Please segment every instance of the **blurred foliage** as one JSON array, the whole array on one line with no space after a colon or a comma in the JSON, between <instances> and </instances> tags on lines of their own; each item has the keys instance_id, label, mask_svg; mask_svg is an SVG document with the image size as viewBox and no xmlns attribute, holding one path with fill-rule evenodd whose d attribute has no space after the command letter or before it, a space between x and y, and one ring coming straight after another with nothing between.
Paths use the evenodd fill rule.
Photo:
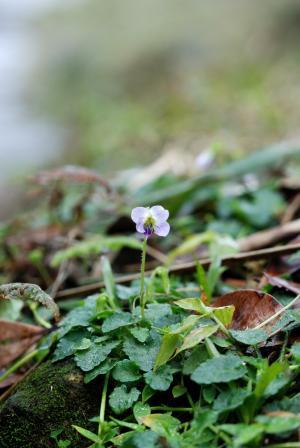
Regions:
<instances>
[{"instance_id":1,"label":"blurred foliage","mask_svg":"<svg viewBox=\"0 0 300 448\"><path fill-rule=\"evenodd\" d=\"M233 0L215 3L191 0L184 4L178 0L167 1L131 0L125 3L120 0L107 2L90 0L51 16L40 25L44 52L41 71L37 75L46 80L38 90L43 106L70 130L66 156L79 163L94 164L102 171L118 169L153 160L166 145L178 146L194 153L216 142L222 145L222 157L238 157L243 151L295 134L298 128L298 114L300 97L299 76L299 3L293 0L280 1L274 0L248 2Z\"/></svg>"}]
</instances>

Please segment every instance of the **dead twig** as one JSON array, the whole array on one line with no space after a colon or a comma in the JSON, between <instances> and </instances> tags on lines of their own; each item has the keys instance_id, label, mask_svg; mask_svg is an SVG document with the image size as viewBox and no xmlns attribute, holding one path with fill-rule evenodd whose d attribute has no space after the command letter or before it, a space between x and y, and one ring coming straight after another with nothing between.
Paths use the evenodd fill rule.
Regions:
<instances>
[{"instance_id":1,"label":"dead twig","mask_svg":"<svg viewBox=\"0 0 300 448\"><path fill-rule=\"evenodd\" d=\"M239 253L222 259L222 264L228 264L247 260L264 259L278 255L283 255L291 253L300 249L300 243L294 244L263 249ZM103 281L72 288L71 288L57 292L56 298L61 298L84 295L92 293L104 287ZM171 267L169 270L170 273L184 274L193 271L195 268L195 261L183 263ZM134 273L116 277L116 283L125 284L137 279L140 277L140 273ZM205 267L209 266L212 261L208 258L198 260ZM152 271L148 271L144 274L147 276L151 275Z\"/></svg>"}]
</instances>

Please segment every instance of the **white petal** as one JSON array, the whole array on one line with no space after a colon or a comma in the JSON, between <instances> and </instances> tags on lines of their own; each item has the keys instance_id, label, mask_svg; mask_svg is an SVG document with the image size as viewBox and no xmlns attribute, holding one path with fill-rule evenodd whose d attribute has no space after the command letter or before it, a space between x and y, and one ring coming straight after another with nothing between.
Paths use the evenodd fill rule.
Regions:
<instances>
[{"instance_id":1,"label":"white petal","mask_svg":"<svg viewBox=\"0 0 300 448\"><path fill-rule=\"evenodd\" d=\"M158 225L164 222L168 219L169 215L169 211L165 209L162 206L159 205L151 207L151 214L155 220L156 224Z\"/></svg>"},{"instance_id":2,"label":"white petal","mask_svg":"<svg viewBox=\"0 0 300 448\"><path fill-rule=\"evenodd\" d=\"M139 220L137 224L136 225L136 230L140 233L144 234L145 231L144 226L144 222L143 220Z\"/></svg>"},{"instance_id":3,"label":"white petal","mask_svg":"<svg viewBox=\"0 0 300 448\"><path fill-rule=\"evenodd\" d=\"M168 235L170 231L170 225L166 222L163 223L155 227L155 233L159 236L160 236L164 237Z\"/></svg>"},{"instance_id":4,"label":"white petal","mask_svg":"<svg viewBox=\"0 0 300 448\"><path fill-rule=\"evenodd\" d=\"M141 220L144 220L146 216L149 212L149 209L144 207L137 207L133 209L131 213L131 217L134 222L137 223Z\"/></svg>"}]
</instances>

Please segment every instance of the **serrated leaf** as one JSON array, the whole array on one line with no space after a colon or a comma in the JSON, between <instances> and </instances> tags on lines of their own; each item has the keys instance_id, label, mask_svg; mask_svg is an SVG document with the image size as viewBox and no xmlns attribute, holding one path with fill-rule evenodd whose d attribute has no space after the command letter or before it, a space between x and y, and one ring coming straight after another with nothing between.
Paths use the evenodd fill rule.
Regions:
<instances>
[{"instance_id":1,"label":"serrated leaf","mask_svg":"<svg viewBox=\"0 0 300 448\"><path fill-rule=\"evenodd\" d=\"M120 386L116 387L110 395L109 400L110 407L112 408L113 412L117 414L121 414L128 409L137 401L140 394L140 391L134 387L133 387L127 391L125 384Z\"/></svg>"},{"instance_id":2,"label":"serrated leaf","mask_svg":"<svg viewBox=\"0 0 300 448\"><path fill-rule=\"evenodd\" d=\"M155 361L154 368L155 369L163 365L171 358L175 351L179 340L180 336L179 334L167 334L163 336L161 345Z\"/></svg>"},{"instance_id":3,"label":"serrated leaf","mask_svg":"<svg viewBox=\"0 0 300 448\"><path fill-rule=\"evenodd\" d=\"M205 326L196 328L196 329L192 331L184 338L182 346L176 350L176 355L184 350L190 349L194 347L207 338L213 334L219 329L219 325L207 325Z\"/></svg>"},{"instance_id":4,"label":"serrated leaf","mask_svg":"<svg viewBox=\"0 0 300 448\"><path fill-rule=\"evenodd\" d=\"M89 349L80 351L76 353L75 360L77 366L81 368L81 370L85 371L90 371L103 362L106 358L117 345L119 345L119 341L109 341L100 345L93 343Z\"/></svg>"},{"instance_id":5,"label":"serrated leaf","mask_svg":"<svg viewBox=\"0 0 300 448\"><path fill-rule=\"evenodd\" d=\"M133 318L131 313L127 312L116 312L112 314L112 315L105 319L102 325L102 329L103 333L105 333L116 330L117 329L126 326L131 325L135 322Z\"/></svg>"},{"instance_id":6,"label":"serrated leaf","mask_svg":"<svg viewBox=\"0 0 300 448\"><path fill-rule=\"evenodd\" d=\"M56 361L61 360L65 358L74 354L84 338L90 334L86 330L78 329L70 332L61 338L58 342L57 347L54 353L53 360Z\"/></svg>"},{"instance_id":7,"label":"serrated leaf","mask_svg":"<svg viewBox=\"0 0 300 448\"><path fill-rule=\"evenodd\" d=\"M117 361L117 360L109 358L108 357L105 361L95 368L87 373L84 378L84 383L86 384L90 382L100 375L104 375L110 371L116 365Z\"/></svg>"},{"instance_id":8,"label":"serrated leaf","mask_svg":"<svg viewBox=\"0 0 300 448\"><path fill-rule=\"evenodd\" d=\"M134 327L129 329L130 332L138 341L143 343L144 342L146 341L149 335L150 330L148 328L138 327Z\"/></svg>"},{"instance_id":9,"label":"serrated leaf","mask_svg":"<svg viewBox=\"0 0 300 448\"><path fill-rule=\"evenodd\" d=\"M159 351L160 346L161 338L157 333L151 332L149 338L146 343L141 343L137 341L132 337L126 339L123 345L123 349L128 358L133 361L145 372L149 371L153 368L155 360Z\"/></svg>"},{"instance_id":10,"label":"serrated leaf","mask_svg":"<svg viewBox=\"0 0 300 448\"><path fill-rule=\"evenodd\" d=\"M142 418L150 414L151 414L151 408L148 404L140 402L137 402L133 407L133 414L138 423L141 424L142 422Z\"/></svg>"},{"instance_id":11,"label":"serrated leaf","mask_svg":"<svg viewBox=\"0 0 300 448\"><path fill-rule=\"evenodd\" d=\"M216 411L221 412L232 410L237 408L242 405L246 398L250 396L251 392L244 389L237 388L233 389L228 389L221 392L215 400L212 408Z\"/></svg>"},{"instance_id":12,"label":"serrated leaf","mask_svg":"<svg viewBox=\"0 0 300 448\"><path fill-rule=\"evenodd\" d=\"M147 372L144 376L146 382L153 390L166 391L170 386L173 380L173 376L171 367L167 365L166 365L159 367L155 372L151 371Z\"/></svg>"},{"instance_id":13,"label":"serrated leaf","mask_svg":"<svg viewBox=\"0 0 300 448\"><path fill-rule=\"evenodd\" d=\"M225 383L242 377L246 374L247 370L238 356L237 356L230 353L225 355L221 355L218 357L210 359L201 364L193 373L191 377L193 381L199 384L204 384Z\"/></svg>"},{"instance_id":14,"label":"serrated leaf","mask_svg":"<svg viewBox=\"0 0 300 448\"><path fill-rule=\"evenodd\" d=\"M247 345L256 345L268 339L268 335L265 331L258 329L250 329L246 330L231 330L230 333L233 338L239 342L240 342Z\"/></svg>"},{"instance_id":15,"label":"serrated leaf","mask_svg":"<svg viewBox=\"0 0 300 448\"><path fill-rule=\"evenodd\" d=\"M133 361L127 360L122 360L117 363L114 368L112 372L112 374L113 378L117 381L124 382L130 382L138 380L141 376L139 372L139 368Z\"/></svg>"}]
</instances>

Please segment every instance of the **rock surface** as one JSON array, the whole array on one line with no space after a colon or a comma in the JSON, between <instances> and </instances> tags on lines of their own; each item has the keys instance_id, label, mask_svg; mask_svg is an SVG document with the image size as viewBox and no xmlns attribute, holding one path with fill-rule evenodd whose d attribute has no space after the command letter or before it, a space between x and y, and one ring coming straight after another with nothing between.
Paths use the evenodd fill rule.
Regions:
<instances>
[{"instance_id":1,"label":"rock surface","mask_svg":"<svg viewBox=\"0 0 300 448\"><path fill-rule=\"evenodd\" d=\"M0 407L0 448L47 448L56 446L54 440L50 438L51 431L63 428L64 430L59 437L70 440L72 448L87 447L87 440L82 438L70 425L75 424L93 430L95 425L90 423L88 419L98 414L100 395L100 389L94 384L83 384L83 373L76 368L72 362L68 361L59 362L54 364L49 361L44 363L40 366L16 388L15 393L6 400Z\"/></svg>"}]
</instances>

